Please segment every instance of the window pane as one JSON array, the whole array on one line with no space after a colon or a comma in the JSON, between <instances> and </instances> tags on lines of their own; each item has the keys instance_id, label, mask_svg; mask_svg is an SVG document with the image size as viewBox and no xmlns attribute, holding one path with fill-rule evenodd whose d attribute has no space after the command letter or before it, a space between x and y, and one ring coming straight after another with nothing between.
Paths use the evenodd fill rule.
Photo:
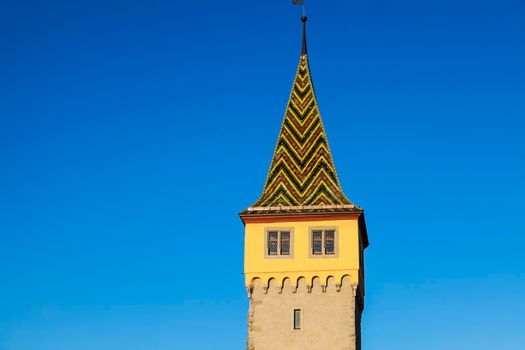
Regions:
<instances>
[{"instance_id":1,"label":"window pane","mask_svg":"<svg viewBox=\"0 0 525 350\"><path fill-rule=\"evenodd\" d=\"M335 231L325 231L325 254L335 254Z\"/></svg>"},{"instance_id":2,"label":"window pane","mask_svg":"<svg viewBox=\"0 0 525 350\"><path fill-rule=\"evenodd\" d=\"M301 310L299 309L295 309L294 312L294 329L300 329L301 327L301 320L300 318L301 314Z\"/></svg>"},{"instance_id":3,"label":"window pane","mask_svg":"<svg viewBox=\"0 0 525 350\"><path fill-rule=\"evenodd\" d=\"M281 255L289 255L290 253L290 232L281 232Z\"/></svg>"},{"instance_id":4,"label":"window pane","mask_svg":"<svg viewBox=\"0 0 525 350\"><path fill-rule=\"evenodd\" d=\"M322 232L320 231L313 231L312 236L312 253L315 254L322 254Z\"/></svg>"},{"instance_id":5,"label":"window pane","mask_svg":"<svg viewBox=\"0 0 525 350\"><path fill-rule=\"evenodd\" d=\"M270 231L272 232L268 232L268 242L267 247L268 245L268 255L277 255L278 239L278 232L274 231Z\"/></svg>"}]
</instances>

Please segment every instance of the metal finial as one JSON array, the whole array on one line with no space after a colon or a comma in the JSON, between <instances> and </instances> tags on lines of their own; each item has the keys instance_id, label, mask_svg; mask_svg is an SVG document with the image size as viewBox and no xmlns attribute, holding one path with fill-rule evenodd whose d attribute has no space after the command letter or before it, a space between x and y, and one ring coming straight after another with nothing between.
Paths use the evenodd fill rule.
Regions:
<instances>
[{"instance_id":1,"label":"metal finial","mask_svg":"<svg viewBox=\"0 0 525 350\"><path fill-rule=\"evenodd\" d=\"M306 25L307 17L302 15L301 20L303 24L303 28L302 43L302 50L301 55L306 55L307 53L307 48L306 29Z\"/></svg>"},{"instance_id":2,"label":"metal finial","mask_svg":"<svg viewBox=\"0 0 525 350\"><path fill-rule=\"evenodd\" d=\"M297 5L301 5L302 9L302 15L301 20L303 24L303 28L302 47L302 55L306 55L307 53L306 34L306 24L307 18L305 13L305 9L304 0L292 0L292 4Z\"/></svg>"}]
</instances>

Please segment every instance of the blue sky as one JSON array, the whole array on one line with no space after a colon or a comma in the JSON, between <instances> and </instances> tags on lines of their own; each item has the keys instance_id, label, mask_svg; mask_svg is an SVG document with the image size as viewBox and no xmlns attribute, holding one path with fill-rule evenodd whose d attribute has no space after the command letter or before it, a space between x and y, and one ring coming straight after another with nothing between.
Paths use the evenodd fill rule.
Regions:
<instances>
[{"instance_id":1,"label":"blue sky","mask_svg":"<svg viewBox=\"0 0 525 350\"><path fill-rule=\"evenodd\" d=\"M243 227L236 213L254 202L262 189L300 53L300 10L288 1L51 1L3 0L0 6L0 327L0 350L169 349L242 349L245 345L247 303L242 277ZM481 1L313 1L308 1L309 57L319 102L342 187L350 199L365 208L371 245L366 252L367 296L363 324L364 349L525 349L525 224L523 218L525 191L525 2L519 0Z\"/></svg>"}]
</instances>

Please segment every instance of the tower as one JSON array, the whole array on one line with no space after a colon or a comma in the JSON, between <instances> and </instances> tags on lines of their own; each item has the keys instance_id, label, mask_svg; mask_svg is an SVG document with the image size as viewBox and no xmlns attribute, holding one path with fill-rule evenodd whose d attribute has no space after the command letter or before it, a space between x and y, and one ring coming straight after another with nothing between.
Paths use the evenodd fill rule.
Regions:
<instances>
[{"instance_id":1,"label":"tower","mask_svg":"<svg viewBox=\"0 0 525 350\"><path fill-rule=\"evenodd\" d=\"M308 61L306 37L306 17L303 16L302 51L292 90L262 195L252 206L239 214L245 226L245 257L244 264L245 284L249 299L247 350L294 349L357 350L361 349L360 328L365 295L364 276L364 249L369 246L363 210L346 198L339 182L316 100Z\"/></svg>"}]
</instances>

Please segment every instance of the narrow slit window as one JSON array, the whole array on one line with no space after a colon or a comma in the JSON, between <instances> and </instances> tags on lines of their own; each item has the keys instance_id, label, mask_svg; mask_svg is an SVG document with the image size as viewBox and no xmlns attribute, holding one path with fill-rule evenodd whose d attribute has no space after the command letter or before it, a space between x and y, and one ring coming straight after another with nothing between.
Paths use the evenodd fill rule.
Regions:
<instances>
[{"instance_id":1,"label":"narrow slit window","mask_svg":"<svg viewBox=\"0 0 525 350\"><path fill-rule=\"evenodd\" d=\"M297 330L301 329L301 310L299 309L294 309L294 321L293 326L295 330Z\"/></svg>"}]
</instances>

